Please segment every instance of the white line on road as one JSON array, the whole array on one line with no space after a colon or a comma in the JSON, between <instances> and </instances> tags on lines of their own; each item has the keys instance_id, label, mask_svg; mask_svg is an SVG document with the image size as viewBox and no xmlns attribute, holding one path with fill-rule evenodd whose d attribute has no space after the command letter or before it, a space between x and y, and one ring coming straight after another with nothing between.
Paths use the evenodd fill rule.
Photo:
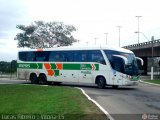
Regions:
<instances>
[{"instance_id":1,"label":"white line on road","mask_svg":"<svg viewBox=\"0 0 160 120\"><path fill-rule=\"evenodd\" d=\"M101 111L110 119L108 120L114 120L112 116L98 103L85 93L85 92L82 88L76 87L74 87L81 90L83 94L87 97L87 99L91 101L95 104L97 105L95 106L98 106Z\"/></svg>"}]
</instances>

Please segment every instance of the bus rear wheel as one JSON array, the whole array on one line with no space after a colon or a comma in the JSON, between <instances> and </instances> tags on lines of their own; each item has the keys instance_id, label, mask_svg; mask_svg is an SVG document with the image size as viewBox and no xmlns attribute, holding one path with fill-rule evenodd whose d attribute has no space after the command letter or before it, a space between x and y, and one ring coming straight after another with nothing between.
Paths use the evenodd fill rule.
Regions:
<instances>
[{"instance_id":1,"label":"bus rear wheel","mask_svg":"<svg viewBox=\"0 0 160 120\"><path fill-rule=\"evenodd\" d=\"M97 80L97 84L98 88L102 89L105 88L106 82L105 78L103 77L98 77Z\"/></svg>"},{"instance_id":2,"label":"bus rear wheel","mask_svg":"<svg viewBox=\"0 0 160 120\"><path fill-rule=\"evenodd\" d=\"M39 84L44 85L48 84L47 83L47 80L46 75L42 74L40 74L39 77Z\"/></svg>"},{"instance_id":3,"label":"bus rear wheel","mask_svg":"<svg viewBox=\"0 0 160 120\"><path fill-rule=\"evenodd\" d=\"M38 79L36 74L31 74L30 76L30 80L32 84L37 84L38 83Z\"/></svg>"}]
</instances>

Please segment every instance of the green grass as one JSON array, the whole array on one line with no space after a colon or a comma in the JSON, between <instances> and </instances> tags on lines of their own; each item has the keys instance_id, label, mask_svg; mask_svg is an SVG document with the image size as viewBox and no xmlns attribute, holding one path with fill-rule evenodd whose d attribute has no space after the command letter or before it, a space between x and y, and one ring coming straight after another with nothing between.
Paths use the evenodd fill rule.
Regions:
<instances>
[{"instance_id":1,"label":"green grass","mask_svg":"<svg viewBox=\"0 0 160 120\"><path fill-rule=\"evenodd\" d=\"M145 82L153 83L156 84L160 84L160 80L145 80Z\"/></svg>"},{"instance_id":2,"label":"green grass","mask_svg":"<svg viewBox=\"0 0 160 120\"><path fill-rule=\"evenodd\" d=\"M81 91L75 88L59 86L48 86L28 85L0 85L0 114L25 114L50 115L61 115L65 119L73 120L78 119L92 119L97 120L101 119L102 120L106 118L106 117L92 102L88 101L86 97L81 93Z\"/></svg>"}]
</instances>

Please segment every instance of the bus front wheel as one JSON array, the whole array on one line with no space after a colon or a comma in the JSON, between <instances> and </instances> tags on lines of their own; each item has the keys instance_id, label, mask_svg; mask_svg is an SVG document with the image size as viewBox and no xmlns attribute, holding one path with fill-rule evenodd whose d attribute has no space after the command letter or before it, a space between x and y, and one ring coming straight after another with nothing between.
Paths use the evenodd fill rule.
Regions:
<instances>
[{"instance_id":1,"label":"bus front wheel","mask_svg":"<svg viewBox=\"0 0 160 120\"><path fill-rule=\"evenodd\" d=\"M42 74L40 74L39 77L39 84L43 85L47 84L47 80L46 75Z\"/></svg>"},{"instance_id":2,"label":"bus front wheel","mask_svg":"<svg viewBox=\"0 0 160 120\"><path fill-rule=\"evenodd\" d=\"M103 77L98 77L97 80L97 84L98 88L102 89L105 88L106 82L105 78Z\"/></svg>"}]
</instances>

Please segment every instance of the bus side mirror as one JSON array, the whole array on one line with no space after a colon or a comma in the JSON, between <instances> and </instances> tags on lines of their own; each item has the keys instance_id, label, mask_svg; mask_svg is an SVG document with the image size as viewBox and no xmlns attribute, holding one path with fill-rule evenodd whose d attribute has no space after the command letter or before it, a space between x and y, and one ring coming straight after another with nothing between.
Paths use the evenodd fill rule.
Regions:
<instances>
[{"instance_id":1,"label":"bus side mirror","mask_svg":"<svg viewBox=\"0 0 160 120\"><path fill-rule=\"evenodd\" d=\"M141 57L136 57L136 59L141 61L141 64L143 67L144 63L143 59L139 58Z\"/></svg>"},{"instance_id":2,"label":"bus side mirror","mask_svg":"<svg viewBox=\"0 0 160 120\"><path fill-rule=\"evenodd\" d=\"M128 61L126 57L119 55L112 55L119 58L121 58L124 62L126 66L128 63Z\"/></svg>"}]
</instances>

